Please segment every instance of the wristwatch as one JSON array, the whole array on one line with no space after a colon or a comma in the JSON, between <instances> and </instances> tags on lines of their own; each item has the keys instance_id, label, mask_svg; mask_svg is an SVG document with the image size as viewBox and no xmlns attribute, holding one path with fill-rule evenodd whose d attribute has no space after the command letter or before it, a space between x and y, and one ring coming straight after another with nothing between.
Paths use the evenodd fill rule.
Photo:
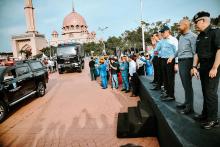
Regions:
<instances>
[{"instance_id":1,"label":"wristwatch","mask_svg":"<svg viewBox=\"0 0 220 147\"><path fill-rule=\"evenodd\" d=\"M197 69L197 66L193 65L194 66L192 67Z\"/></svg>"}]
</instances>

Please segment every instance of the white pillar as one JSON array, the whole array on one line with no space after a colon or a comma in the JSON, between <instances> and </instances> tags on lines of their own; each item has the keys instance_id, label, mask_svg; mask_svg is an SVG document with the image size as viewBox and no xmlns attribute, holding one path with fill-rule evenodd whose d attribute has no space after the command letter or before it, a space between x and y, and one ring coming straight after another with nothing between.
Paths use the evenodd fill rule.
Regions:
<instances>
[{"instance_id":1,"label":"white pillar","mask_svg":"<svg viewBox=\"0 0 220 147\"><path fill-rule=\"evenodd\" d=\"M26 21L27 27L27 31L28 33L32 32L36 32L35 25L34 12L33 3L32 5L32 0L25 0L25 8L24 6Z\"/></svg>"}]
</instances>

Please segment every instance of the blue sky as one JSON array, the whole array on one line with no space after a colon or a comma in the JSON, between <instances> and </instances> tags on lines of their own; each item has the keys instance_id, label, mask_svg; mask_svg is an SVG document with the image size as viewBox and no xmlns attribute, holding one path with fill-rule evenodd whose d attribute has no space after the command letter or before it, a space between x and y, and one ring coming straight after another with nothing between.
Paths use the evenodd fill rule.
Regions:
<instances>
[{"instance_id":1,"label":"blue sky","mask_svg":"<svg viewBox=\"0 0 220 147\"><path fill-rule=\"evenodd\" d=\"M122 34L125 30L129 30L134 29L139 25L140 15L140 0L74 0L75 10L82 15L85 19L89 27L89 31L95 31L97 34L97 38L103 37L106 39L110 36L118 36ZM143 7L144 11L143 16L144 20L152 23L161 20L171 19L172 22L178 22L183 16L187 16L191 19L195 13L202 10L210 12L212 17L217 17L220 13L220 0L151 0L143 0ZM35 11L36 27L38 32L45 34L47 39L49 40L51 36L51 31L56 30L61 34L61 29L64 17L70 13L72 9L72 0L33 0ZM12 51L11 46L11 35L16 34L21 34L26 31L26 27L24 13L24 0L0 0L0 33L1 37L0 42L0 52L4 51L8 52ZM104 26L110 27L102 33L97 29L100 27L106 27Z\"/></svg>"}]
</instances>

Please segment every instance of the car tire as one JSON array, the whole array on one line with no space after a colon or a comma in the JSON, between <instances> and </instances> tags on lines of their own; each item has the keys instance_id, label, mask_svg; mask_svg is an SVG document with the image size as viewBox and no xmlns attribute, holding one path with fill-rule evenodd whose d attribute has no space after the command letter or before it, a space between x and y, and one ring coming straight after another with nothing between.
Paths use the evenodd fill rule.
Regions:
<instances>
[{"instance_id":1,"label":"car tire","mask_svg":"<svg viewBox=\"0 0 220 147\"><path fill-rule=\"evenodd\" d=\"M41 97L45 95L45 84L43 82L39 82L37 85L37 89L36 93L37 97Z\"/></svg>"},{"instance_id":2,"label":"car tire","mask_svg":"<svg viewBox=\"0 0 220 147\"><path fill-rule=\"evenodd\" d=\"M82 71L82 66L81 64L78 70L81 74Z\"/></svg>"},{"instance_id":3,"label":"car tire","mask_svg":"<svg viewBox=\"0 0 220 147\"><path fill-rule=\"evenodd\" d=\"M1 100L0 102L0 123L4 121L5 117L6 116L8 111L6 106Z\"/></svg>"},{"instance_id":4,"label":"car tire","mask_svg":"<svg viewBox=\"0 0 220 147\"><path fill-rule=\"evenodd\" d=\"M83 62L82 69L84 69L84 64Z\"/></svg>"}]
</instances>

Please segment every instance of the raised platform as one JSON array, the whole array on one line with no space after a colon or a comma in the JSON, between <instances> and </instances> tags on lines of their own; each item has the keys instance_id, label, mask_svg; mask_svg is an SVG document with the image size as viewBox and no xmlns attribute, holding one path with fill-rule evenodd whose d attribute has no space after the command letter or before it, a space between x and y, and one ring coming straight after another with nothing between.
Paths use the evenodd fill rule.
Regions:
<instances>
[{"instance_id":1,"label":"raised platform","mask_svg":"<svg viewBox=\"0 0 220 147\"><path fill-rule=\"evenodd\" d=\"M140 95L141 101L150 104L156 118L157 122L157 136L160 143L160 146L165 147L182 147L180 146L189 147L193 146L204 147L215 147L220 146L220 128L213 129L209 130L205 130L200 128L200 124L193 119L193 115L183 115L178 113L176 107L176 101L166 102L162 102L160 99L160 91L153 91L149 90L153 86L148 82L152 81L144 76L140 78ZM194 107L197 113L201 111L202 103L202 93L200 89L198 89L199 85L201 87L197 80L194 84L194 91L195 96ZM181 102L185 101L180 97L184 96L180 81L176 79L176 97L177 101Z\"/></svg>"}]
</instances>

